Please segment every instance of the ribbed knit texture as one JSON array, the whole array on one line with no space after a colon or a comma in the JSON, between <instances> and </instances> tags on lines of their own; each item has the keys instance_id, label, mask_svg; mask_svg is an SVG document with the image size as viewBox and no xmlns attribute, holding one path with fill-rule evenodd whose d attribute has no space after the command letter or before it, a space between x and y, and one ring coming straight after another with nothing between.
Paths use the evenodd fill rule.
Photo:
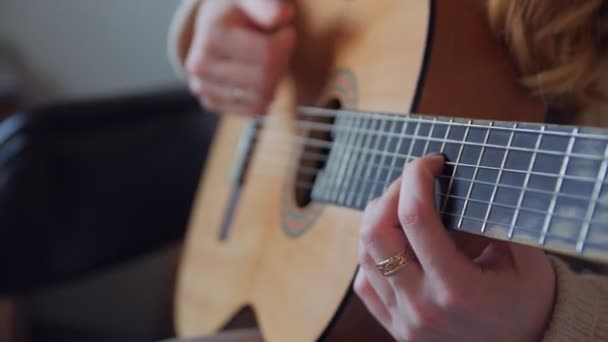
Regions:
<instances>
[{"instance_id":1,"label":"ribbed knit texture","mask_svg":"<svg viewBox=\"0 0 608 342\"><path fill-rule=\"evenodd\" d=\"M608 341L608 278L598 275L574 273L567 264L555 257L550 257L556 273L556 296L552 315L542 341Z\"/></svg>"}]
</instances>

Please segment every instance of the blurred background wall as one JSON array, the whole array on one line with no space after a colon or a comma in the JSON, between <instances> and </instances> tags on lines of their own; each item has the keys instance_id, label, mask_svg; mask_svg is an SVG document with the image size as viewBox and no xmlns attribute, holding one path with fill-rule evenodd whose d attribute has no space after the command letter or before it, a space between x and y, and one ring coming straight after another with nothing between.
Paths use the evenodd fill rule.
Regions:
<instances>
[{"instance_id":1,"label":"blurred background wall","mask_svg":"<svg viewBox=\"0 0 608 342\"><path fill-rule=\"evenodd\" d=\"M174 0L1 0L0 5L0 33L14 48L21 58L29 77L28 98L38 102L54 98L68 98L104 94L115 94L155 87L178 82L167 60L166 45L167 29L173 12L179 1Z\"/></svg>"},{"instance_id":2,"label":"blurred background wall","mask_svg":"<svg viewBox=\"0 0 608 342\"><path fill-rule=\"evenodd\" d=\"M178 1L158 0L0 0L0 39L7 41L24 71L23 95L27 103L43 103L49 101L143 92L150 89L180 85L167 59L166 46L167 28ZM160 253L137 260L121 268L37 293L22 299L28 316L36 320L34 335L60 329L71 330L76 339L91 341L148 341L166 333L172 294L171 284L178 255L176 248L168 248Z\"/></svg>"}]
</instances>

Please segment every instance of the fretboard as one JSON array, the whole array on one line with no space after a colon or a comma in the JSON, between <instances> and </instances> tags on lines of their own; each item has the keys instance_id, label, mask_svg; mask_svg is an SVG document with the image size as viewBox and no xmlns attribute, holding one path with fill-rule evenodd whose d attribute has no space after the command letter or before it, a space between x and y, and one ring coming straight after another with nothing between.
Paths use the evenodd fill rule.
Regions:
<instances>
[{"instance_id":1,"label":"fretboard","mask_svg":"<svg viewBox=\"0 0 608 342\"><path fill-rule=\"evenodd\" d=\"M315 201L326 202L362 210L370 200L381 195L390 183L400 175L406 162L432 152L443 152L447 160L443 175L438 179L437 194L437 208L449 228L542 247L551 250L608 260L608 188L605 183L608 163L608 132L600 129L553 125L457 119L415 115L398 115L338 111L332 129L333 139L327 162L315 181L312 196Z\"/></svg>"}]
</instances>

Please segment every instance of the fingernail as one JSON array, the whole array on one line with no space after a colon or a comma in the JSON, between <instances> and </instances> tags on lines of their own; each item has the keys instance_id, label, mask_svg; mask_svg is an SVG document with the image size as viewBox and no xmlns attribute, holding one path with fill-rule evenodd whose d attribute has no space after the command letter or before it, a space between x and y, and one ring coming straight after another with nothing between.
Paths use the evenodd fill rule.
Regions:
<instances>
[{"instance_id":1,"label":"fingernail","mask_svg":"<svg viewBox=\"0 0 608 342\"><path fill-rule=\"evenodd\" d=\"M439 152L433 152L428 154L427 153L426 157L436 158L437 157L442 157L440 158L445 159L445 155L443 153Z\"/></svg>"}]
</instances>

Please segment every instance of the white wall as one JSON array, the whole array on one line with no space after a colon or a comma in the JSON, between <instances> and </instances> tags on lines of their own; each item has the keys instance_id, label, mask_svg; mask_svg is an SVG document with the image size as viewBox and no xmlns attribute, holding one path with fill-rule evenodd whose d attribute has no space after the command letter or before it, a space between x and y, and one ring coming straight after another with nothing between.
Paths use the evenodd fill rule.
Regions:
<instances>
[{"instance_id":1,"label":"white wall","mask_svg":"<svg viewBox=\"0 0 608 342\"><path fill-rule=\"evenodd\" d=\"M127 92L173 84L177 82L167 58L166 49L167 28L178 0L0 0L0 35L8 37L22 57L31 79L35 79L37 84L29 86L28 95L38 100L50 97L73 97Z\"/></svg>"}]
</instances>

